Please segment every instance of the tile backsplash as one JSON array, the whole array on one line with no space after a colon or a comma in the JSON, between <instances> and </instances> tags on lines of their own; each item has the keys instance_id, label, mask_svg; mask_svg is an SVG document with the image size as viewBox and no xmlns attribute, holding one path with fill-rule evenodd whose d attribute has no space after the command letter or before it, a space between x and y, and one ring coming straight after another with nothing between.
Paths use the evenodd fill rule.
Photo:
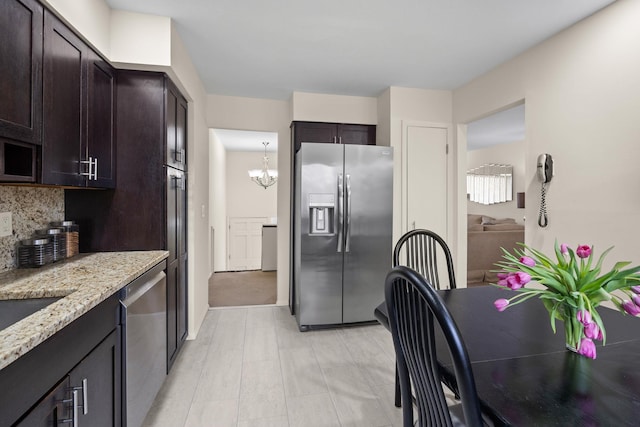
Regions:
<instances>
[{"instance_id":1,"label":"tile backsplash","mask_svg":"<svg viewBox=\"0 0 640 427\"><path fill-rule=\"evenodd\" d=\"M16 268L16 243L20 240L30 238L35 230L44 228L52 221L59 221L64 220L64 189L21 186L12 186L0 185L0 213L11 211L13 231L12 236L0 237L0 272L10 269Z\"/></svg>"}]
</instances>

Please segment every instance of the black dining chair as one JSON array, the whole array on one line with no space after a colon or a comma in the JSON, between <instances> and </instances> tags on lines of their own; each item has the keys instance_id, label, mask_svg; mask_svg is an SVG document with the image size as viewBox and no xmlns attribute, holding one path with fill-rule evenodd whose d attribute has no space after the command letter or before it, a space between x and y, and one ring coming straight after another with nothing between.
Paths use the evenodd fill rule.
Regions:
<instances>
[{"instance_id":1,"label":"black dining chair","mask_svg":"<svg viewBox=\"0 0 640 427\"><path fill-rule=\"evenodd\" d=\"M400 265L408 266L422 275L437 289L456 289L456 284L452 256L449 248L445 241L435 232L424 229L414 229L404 234L396 243L393 254L393 267ZM401 407L401 395L397 369L396 368L395 407ZM446 264L446 278L441 268L440 260L444 260ZM388 322L383 324L388 328Z\"/></svg>"},{"instance_id":2,"label":"black dining chair","mask_svg":"<svg viewBox=\"0 0 640 427\"><path fill-rule=\"evenodd\" d=\"M445 397L437 357L434 325L438 325L442 332L448 347L452 363L465 425L469 427L479 427L483 425L479 402L470 361L463 339L448 309L434 288L423 276L413 269L403 266L396 266L387 274L385 282L385 298L397 361L403 405L403 426L408 427L413 425L413 407L405 403L412 401L412 383L418 415L418 426L449 427L460 425L458 417L452 416Z\"/></svg>"},{"instance_id":3,"label":"black dining chair","mask_svg":"<svg viewBox=\"0 0 640 427\"><path fill-rule=\"evenodd\" d=\"M403 265L411 268L421 274L431 285L437 289L456 289L456 284L452 256L449 248L447 244L439 235L432 231L424 229L414 229L404 234L398 241L394 249L393 258L393 266ZM441 269L445 267L438 261L444 259L446 266L446 277Z\"/></svg>"}]
</instances>

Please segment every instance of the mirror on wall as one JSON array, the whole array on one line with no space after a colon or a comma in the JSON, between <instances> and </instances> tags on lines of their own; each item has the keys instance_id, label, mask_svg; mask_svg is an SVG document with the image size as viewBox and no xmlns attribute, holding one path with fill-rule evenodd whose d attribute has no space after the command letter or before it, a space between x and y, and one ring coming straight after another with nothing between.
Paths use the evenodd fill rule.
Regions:
<instances>
[{"instance_id":1,"label":"mirror on wall","mask_svg":"<svg viewBox=\"0 0 640 427\"><path fill-rule=\"evenodd\" d=\"M470 201L486 205L509 202L513 200L513 166L508 164L498 164L490 163L468 170L466 179L467 183L467 196Z\"/></svg>"}]
</instances>

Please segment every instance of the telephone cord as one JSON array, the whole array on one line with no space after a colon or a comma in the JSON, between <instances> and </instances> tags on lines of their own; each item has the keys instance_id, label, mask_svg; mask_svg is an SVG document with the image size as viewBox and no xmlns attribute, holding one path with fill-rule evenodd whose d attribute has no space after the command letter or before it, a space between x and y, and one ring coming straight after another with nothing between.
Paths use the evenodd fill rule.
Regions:
<instances>
[{"instance_id":1,"label":"telephone cord","mask_svg":"<svg viewBox=\"0 0 640 427\"><path fill-rule=\"evenodd\" d=\"M546 183L542 183L541 188L541 198L540 211L538 221L538 225L543 228L548 227L548 221L546 205Z\"/></svg>"}]
</instances>

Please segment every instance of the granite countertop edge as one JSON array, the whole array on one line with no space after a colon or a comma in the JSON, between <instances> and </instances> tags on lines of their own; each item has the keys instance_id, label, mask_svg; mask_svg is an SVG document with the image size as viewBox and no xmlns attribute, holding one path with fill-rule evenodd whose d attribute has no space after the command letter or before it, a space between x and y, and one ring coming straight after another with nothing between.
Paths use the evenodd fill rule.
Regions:
<instances>
[{"instance_id":1,"label":"granite countertop edge","mask_svg":"<svg viewBox=\"0 0 640 427\"><path fill-rule=\"evenodd\" d=\"M4 368L96 306L154 266L168 257L168 251L148 251L107 252L84 254L37 269L18 269L0 273L0 300L57 297L62 298L0 331L0 369Z\"/></svg>"}]
</instances>

